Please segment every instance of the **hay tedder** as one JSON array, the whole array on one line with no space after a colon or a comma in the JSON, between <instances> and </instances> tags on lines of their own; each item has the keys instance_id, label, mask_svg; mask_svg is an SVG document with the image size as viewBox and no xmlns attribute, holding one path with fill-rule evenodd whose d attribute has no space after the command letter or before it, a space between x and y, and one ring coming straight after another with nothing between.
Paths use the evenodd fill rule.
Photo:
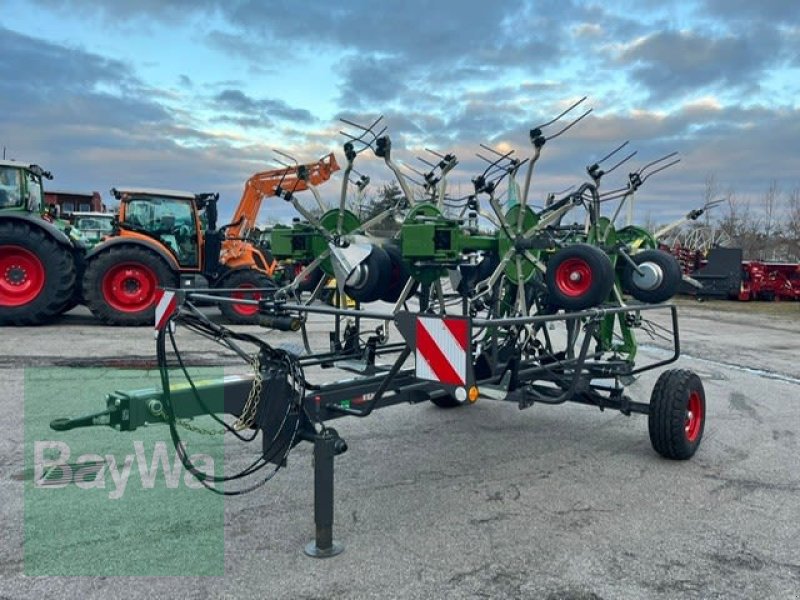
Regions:
<instances>
[{"instance_id":1,"label":"hay tedder","mask_svg":"<svg viewBox=\"0 0 800 600\"><path fill-rule=\"evenodd\" d=\"M275 189L275 195L292 204L305 220L272 231L271 248L275 257L307 264L293 281L258 300L215 297L212 291L165 290L157 311L157 352L162 388L108 394L104 411L82 417L57 419L50 424L56 431L103 424L128 432L149 423L166 423L183 464L215 493L236 494L259 487L284 465L291 450L302 441L314 444L316 538L305 549L310 556L335 556L342 548L333 539L333 458L347 450L347 444L328 423L343 416L366 417L375 410L397 404L431 402L442 408L464 407L481 399L512 402L523 408L572 402L647 416L654 450L668 459L690 459L701 442L705 420L705 394L699 377L685 368L663 371L647 403L634 400L625 391L640 373L675 362L680 352L676 307L663 303L675 293L682 277L675 258L659 249L653 234L631 224L615 226L624 205L650 176L678 162L671 154L630 173L625 186L601 193L600 179L634 156L632 152L608 168L603 167L625 144L588 167L589 180L571 191L549 197L541 208L528 203L532 172L544 146L589 114L588 110L562 127L560 123L583 99L552 120L530 130L532 157L524 159L483 146L484 170L473 178L474 192L458 199L447 193L447 176L459 163L453 154L433 153L416 191L413 179L392 159L392 145L381 118L365 126L345 120L344 173L338 207L321 212L304 207L297 190L308 191L322 207L319 191L301 167ZM194 466L180 444L179 428L190 426L190 419L209 415L238 439L261 440L257 460L239 473L208 476ZM357 155L369 149L392 171L403 193L394 205L364 223L346 205ZM192 381L179 350L174 325L214 340L252 366L252 373L212 382ZM224 327L208 319L195 305L208 300L243 303L257 308L263 327L299 332L302 343L291 348L270 344L265 337ZM309 297L301 298L297 286L318 270L336 279L340 303L330 307L317 302L325 277ZM668 340L672 350L667 359L637 365L637 330ZM307 333L310 324L331 320L325 347ZM376 223L388 218L397 223L397 233L380 239L371 233ZM177 364L189 384L169 381ZM353 309L344 302L347 297L357 302ZM322 375L340 371L339 378Z\"/></svg>"}]
</instances>

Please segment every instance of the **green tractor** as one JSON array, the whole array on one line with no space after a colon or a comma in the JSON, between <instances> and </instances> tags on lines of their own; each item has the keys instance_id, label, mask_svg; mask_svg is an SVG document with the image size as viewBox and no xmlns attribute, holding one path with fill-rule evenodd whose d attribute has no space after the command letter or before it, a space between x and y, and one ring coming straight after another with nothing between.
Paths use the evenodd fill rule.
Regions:
<instances>
[{"instance_id":1,"label":"green tractor","mask_svg":"<svg viewBox=\"0 0 800 600\"><path fill-rule=\"evenodd\" d=\"M16 161L0 160L0 325L40 325L77 305L77 282L84 251L78 232L64 222L42 213L43 201L42 179L52 179L52 175L37 165L28 165Z\"/></svg>"}]
</instances>

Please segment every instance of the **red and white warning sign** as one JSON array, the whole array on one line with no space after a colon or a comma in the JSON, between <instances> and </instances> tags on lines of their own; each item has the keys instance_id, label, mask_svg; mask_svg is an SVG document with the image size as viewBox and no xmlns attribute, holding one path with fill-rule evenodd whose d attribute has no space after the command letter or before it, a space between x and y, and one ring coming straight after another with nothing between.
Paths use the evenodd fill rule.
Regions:
<instances>
[{"instance_id":1,"label":"red and white warning sign","mask_svg":"<svg viewBox=\"0 0 800 600\"><path fill-rule=\"evenodd\" d=\"M469 321L463 318L419 316L416 321L416 378L435 381L450 385L465 386L468 378L469 344Z\"/></svg>"},{"instance_id":2,"label":"red and white warning sign","mask_svg":"<svg viewBox=\"0 0 800 600\"><path fill-rule=\"evenodd\" d=\"M156 298L155 323L155 330L159 331L163 329L171 316L175 313L177 306L176 292L172 291L157 289L155 294Z\"/></svg>"}]
</instances>

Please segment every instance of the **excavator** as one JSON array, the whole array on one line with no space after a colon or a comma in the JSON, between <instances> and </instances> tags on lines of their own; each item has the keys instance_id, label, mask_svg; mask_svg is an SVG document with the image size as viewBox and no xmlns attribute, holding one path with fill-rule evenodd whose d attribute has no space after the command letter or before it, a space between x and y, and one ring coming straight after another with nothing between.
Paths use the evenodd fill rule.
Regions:
<instances>
[{"instance_id":1,"label":"excavator","mask_svg":"<svg viewBox=\"0 0 800 600\"><path fill-rule=\"evenodd\" d=\"M253 236L259 211L264 198L274 196L280 191L298 192L327 181L339 167L332 153L316 162L259 172L248 179L231 223L217 228L217 193L195 194L181 191L143 188L113 188L112 193L120 202L119 214L113 232L87 255L82 287L84 301L97 318L109 325L145 325L154 323L157 289L162 288L211 288L236 299L260 299L276 287L272 278L279 263L260 249ZM253 304L220 303L220 310L227 321L240 324L257 324L258 310Z\"/></svg>"}]
</instances>

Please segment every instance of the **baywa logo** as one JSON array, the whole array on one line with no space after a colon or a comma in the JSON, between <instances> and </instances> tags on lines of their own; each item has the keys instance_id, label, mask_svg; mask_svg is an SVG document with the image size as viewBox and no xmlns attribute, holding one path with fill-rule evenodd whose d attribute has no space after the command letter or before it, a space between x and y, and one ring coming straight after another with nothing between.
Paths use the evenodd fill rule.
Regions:
<instances>
[{"instance_id":1,"label":"baywa logo","mask_svg":"<svg viewBox=\"0 0 800 600\"><path fill-rule=\"evenodd\" d=\"M174 455L171 464L167 444L163 441L154 442L149 458L143 441L133 441L133 454L127 454L120 460L112 454L101 455L89 453L79 455L71 462L72 452L68 444L60 441L47 440L34 442L34 484L36 488L61 489L71 485L84 490L107 489L109 500L120 500L128 488L131 477L137 475L143 489L154 489L161 470L166 488L175 489L183 483L186 488L199 489L204 486L193 474L184 468L179 455L173 448ZM197 471L210 478L214 476L214 459L208 454L195 454L188 457ZM213 481L207 478L206 484L213 487ZM186 455L185 445L181 444L182 454Z\"/></svg>"}]
</instances>

